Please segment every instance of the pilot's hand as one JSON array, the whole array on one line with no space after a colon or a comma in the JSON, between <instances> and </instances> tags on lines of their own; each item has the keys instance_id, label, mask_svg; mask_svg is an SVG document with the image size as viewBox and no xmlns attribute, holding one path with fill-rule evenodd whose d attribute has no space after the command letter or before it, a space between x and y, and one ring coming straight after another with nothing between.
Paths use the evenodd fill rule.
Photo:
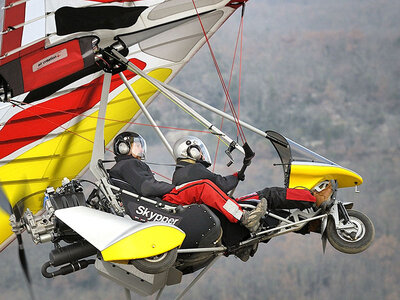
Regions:
<instances>
[{"instance_id":1,"label":"pilot's hand","mask_svg":"<svg viewBox=\"0 0 400 300\"><path fill-rule=\"evenodd\" d=\"M254 158L255 154L251 149L247 142L243 145L243 148L245 152L245 156L243 160L243 165L247 167L251 164L251 160Z\"/></svg>"},{"instance_id":2,"label":"pilot's hand","mask_svg":"<svg viewBox=\"0 0 400 300\"><path fill-rule=\"evenodd\" d=\"M247 167L250 166L251 162L251 161L253 157L246 158L246 156L243 160L243 165Z\"/></svg>"},{"instance_id":3,"label":"pilot's hand","mask_svg":"<svg viewBox=\"0 0 400 300\"><path fill-rule=\"evenodd\" d=\"M245 173L241 171L237 172L237 174L238 180L243 181L245 180Z\"/></svg>"}]
</instances>

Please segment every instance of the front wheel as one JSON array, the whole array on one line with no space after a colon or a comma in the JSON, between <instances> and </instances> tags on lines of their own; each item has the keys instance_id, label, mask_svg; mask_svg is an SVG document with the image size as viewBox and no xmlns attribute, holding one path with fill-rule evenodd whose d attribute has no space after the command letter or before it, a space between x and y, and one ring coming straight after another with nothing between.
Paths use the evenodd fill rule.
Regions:
<instances>
[{"instance_id":1,"label":"front wheel","mask_svg":"<svg viewBox=\"0 0 400 300\"><path fill-rule=\"evenodd\" d=\"M136 268L145 273L152 274L156 274L161 273L167 270L173 266L176 260L177 256L177 247L167 252L154 256L146 258L132 260L131 262Z\"/></svg>"},{"instance_id":2,"label":"front wheel","mask_svg":"<svg viewBox=\"0 0 400 300\"><path fill-rule=\"evenodd\" d=\"M374 226L370 219L364 214L358 211L354 210L347 210L352 227L344 229L337 229L334 221L331 217L328 221L326 232L328 240L333 247L339 251L344 253L353 254L359 253L367 249L371 244L373 240L375 235L375 231ZM344 225L344 221L342 218L340 221L340 225Z\"/></svg>"}]
</instances>

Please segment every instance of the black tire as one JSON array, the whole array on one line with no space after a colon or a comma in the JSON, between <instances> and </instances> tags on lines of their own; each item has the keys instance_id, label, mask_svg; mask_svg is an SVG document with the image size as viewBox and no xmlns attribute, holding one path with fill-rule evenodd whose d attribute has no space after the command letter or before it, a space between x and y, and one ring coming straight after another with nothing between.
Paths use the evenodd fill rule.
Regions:
<instances>
[{"instance_id":1,"label":"black tire","mask_svg":"<svg viewBox=\"0 0 400 300\"><path fill-rule=\"evenodd\" d=\"M132 260L131 262L136 268L145 273L150 274L156 274L161 273L167 270L173 266L176 260L177 256L177 248L174 249L156 256L140 259Z\"/></svg>"},{"instance_id":2,"label":"black tire","mask_svg":"<svg viewBox=\"0 0 400 300\"><path fill-rule=\"evenodd\" d=\"M351 229L341 230L337 230L334 221L331 217L328 221L327 227L326 231L327 237L331 245L337 250L344 253L350 254L354 254L359 253L367 249L371 244L374 239L375 233L374 225L368 217L364 214L358 211L354 210L348 210L350 221L355 227ZM344 220L340 220L341 223Z\"/></svg>"}]
</instances>

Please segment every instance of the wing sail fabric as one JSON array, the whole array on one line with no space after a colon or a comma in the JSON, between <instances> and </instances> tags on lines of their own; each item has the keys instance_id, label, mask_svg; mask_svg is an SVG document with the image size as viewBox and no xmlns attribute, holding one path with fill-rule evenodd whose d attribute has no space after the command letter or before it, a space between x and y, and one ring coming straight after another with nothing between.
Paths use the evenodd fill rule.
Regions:
<instances>
[{"instance_id":1,"label":"wing sail fabric","mask_svg":"<svg viewBox=\"0 0 400 300\"><path fill-rule=\"evenodd\" d=\"M0 66L0 75L7 84L13 97L36 89L80 71L92 65L95 63L92 43L93 37L85 37L79 39L70 41L57 46L45 49L44 43L40 43L27 49L28 53Z\"/></svg>"},{"instance_id":2,"label":"wing sail fabric","mask_svg":"<svg viewBox=\"0 0 400 300\"><path fill-rule=\"evenodd\" d=\"M25 21L25 8L26 4L22 3L14 6L10 5L16 0L3 0L0 1L2 21L2 38L0 56L2 56L8 52L12 50L21 46L22 41L23 27L16 28Z\"/></svg>"},{"instance_id":3,"label":"wing sail fabric","mask_svg":"<svg viewBox=\"0 0 400 300\"><path fill-rule=\"evenodd\" d=\"M186 0L99 1L69 0L29 0L25 6L25 12L33 3L42 2L45 18L38 21L46 30L42 38L35 36L32 42L25 34L27 25L22 27L22 39L10 49L4 51L4 34L1 52L10 54L0 58L0 75L13 92L13 100L28 103L21 106L6 105L0 108L0 184L13 205L18 202L22 184L28 186L24 195L28 207L35 213L42 209L43 193L48 186L59 186L63 177L75 178L84 171L90 160L96 126L103 74L96 64L92 42L98 42L97 47L105 48L119 41L125 41L129 46L127 58L159 81L169 82L200 48L206 42L192 1ZM105 123L105 144L109 145L115 135L138 117L139 108L118 76L113 75ZM239 1L217 0L195 0L196 5L206 32L209 38L235 10ZM145 105L149 105L157 95L157 90L145 80L127 72L129 82ZM12 234L7 215L0 208L0 251ZM124 10L133 17L129 20L115 20L115 14L106 14L102 7L111 7L115 11ZM101 20L84 20L85 15L80 12L94 12L93 8L102 12ZM67 13L77 12L74 27L68 28ZM113 22L115 29L105 29L107 21ZM65 13L63 22L56 21Z\"/></svg>"},{"instance_id":4,"label":"wing sail fabric","mask_svg":"<svg viewBox=\"0 0 400 300\"><path fill-rule=\"evenodd\" d=\"M55 13L55 19L57 31L57 34L61 36L77 32L88 32L99 29L107 29L112 30L129 27L134 25L141 14L147 7L128 7L106 6L99 6L97 7L87 7L79 8L65 7L58 9Z\"/></svg>"}]
</instances>

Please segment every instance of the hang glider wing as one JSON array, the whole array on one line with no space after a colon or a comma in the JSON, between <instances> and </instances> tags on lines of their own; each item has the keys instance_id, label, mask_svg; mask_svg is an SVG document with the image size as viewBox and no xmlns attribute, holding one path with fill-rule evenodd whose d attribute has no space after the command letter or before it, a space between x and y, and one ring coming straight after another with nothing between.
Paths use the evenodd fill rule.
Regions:
<instances>
[{"instance_id":1,"label":"hang glider wing","mask_svg":"<svg viewBox=\"0 0 400 300\"><path fill-rule=\"evenodd\" d=\"M117 42L127 46L127 58L150 76L164 82L170 81L206 41L202 28L210 37L235 10L239 4L248 1L206 0L170 0L116 1L102 0L94 1L72 0L68 1L40 0L0 0L0 24L2 31L0 38L0 98L7 103L0 105L0 185L13 206L21 199L35 213L42 209L43 193L48 186L59 186L63 177L75 178L84 171L90 160L103 78L103 67L108 64L98 53L98 49L105 49ZM105 123L105 144L109 144L114 136L138 115L139 108L123 85L117 73L112 79ZM157 94L157 90L145 80L127 72L126 77L144 104L149 105ZM13 239L7 214L0 208L0 251Z\"/></svg>"}]
</instances>

